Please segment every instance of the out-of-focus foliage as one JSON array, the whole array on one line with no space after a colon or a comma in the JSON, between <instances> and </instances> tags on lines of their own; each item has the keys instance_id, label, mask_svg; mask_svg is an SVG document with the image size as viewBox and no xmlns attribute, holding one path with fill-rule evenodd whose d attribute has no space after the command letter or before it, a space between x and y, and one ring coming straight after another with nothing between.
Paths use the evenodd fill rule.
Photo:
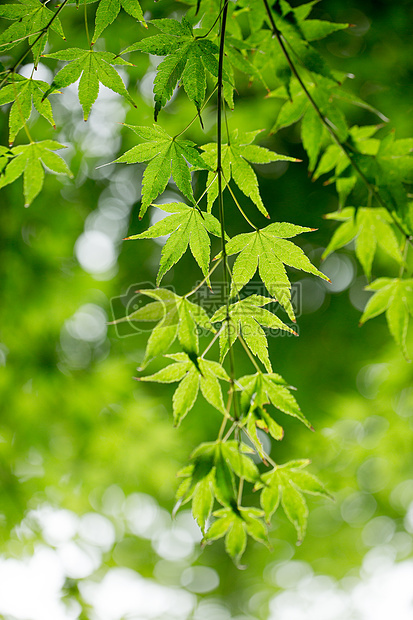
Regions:
<instances>
[{"instance_id":1,"label":"out-of-focus foliage","mask_svg":"<svg viewBox=\"0 0 413 620\"><path fill-rule=\"evenodd\" d=\"M311 419L315 434L285 415L286 440L265 445L281 464L297 455L312 459L312 467L335 497L335 502L307 497L311 509L306 540L298 548L287 519L280 514L271 536L272 551L252 542L243 558L248 570L237 572L219 543L201 552L186 511L172 523L162 509L172 510L178 480L175 475L199 441L214 440L221 415L199 401L191 418L174 431L169 404L175 385L160 394L158 387L132 381L136 366L142 363L148 334L130 331L130 325L106 326L123 309L138 309L142 300L135 290L148 288L155 280L160 247L146 242L121 244L121 238L148 227L148 215L139 230L138 215L143 168L100 166L136 144L117 122L148 126L152 121L151 83L155 59L135 55L135 75L127 86L139 109L130 109L104 88L85 125L75 89L69 86L63 99L51 97L59 135L52 130L47 118L28 125L36 138L75 143L67 157L75 177L73 182L47 176L41 197L27 210L22 209L21 188L15 184L1 190L0 261L2 296L0 330L1 473L2 554L9 559L31 551L39 539L56 548L65 562L67 599L82 600L84 618L91 617L84 600L89 601L86 582L95 569L98 582L109 568L127 567L165 586L177 586L200 595L197 604L192 597L179 601L183 619L198 605L195 618L218 617L269 618L268 602L279 588L288 587L288 561L307 563L291 565L291 569L305 577L309 570L337 578L356 577L364 555L378 545L390 558L402 560L411 554L413 523L407 512L413 499L411 444L413 429L412 370L389 339L384 317L356 326L369 296L362 290L367 283L349 246L328 257L323 266L332 285L298 275L295 291L301 302L300 337L270 337L270 358L277 361L277 371L299 388L301 409ZM409 3L371 2L353 3L325 0L314 8L314 16L356 24L354 29L336 33L318 47L336 69L355 73L351 89L388 116L400 139L411 135L412 10ZM264 203L274 218L320 228L302 246L317 265L335 227L321 215L339 208L335 191L318 180L312 184L298 167L278 162L256 167ZM113 525L113 534L91 543L92 526L73 518L73 537L92 561L82 574L67 561L69 539L55 535L46 515L50 507L84 515L97 512ZM242 77L231 124L255 130L271 127L282 102L257 96L259 86ZM268 149L304 160L296 126L290 126L264 141ZM121 50L129 44L140 27L123 12L103 34ZM169 134L178 133L194 106L179 94L163 112ZM178 293L186 293L185 280L196 281L200 273L190 256L185 254L174 282ZM73 8L73 18L64 33L74 46L84 47L83 14ZM379 249L371 274L394 277L394 261ZM170 16L177 6L165 2L142 6L154 17ZM372 121L369 111L351 107L351 120L361 125ZM43 61L38 67L39 79L52 77ZM1 114L3 144L9 139L5 115ZM213 134L213 118L204 117L205 129ZM194 124L191 137L200 141L201 129ZM252 371L249 363L238 361L244 375ZM229 204L229 218L235 219L235 208ZM169 190L168 203L179 197ZM171 284L173 270L164 277ZM30 65L21 72L29 78ZM129 288L129 298L119 299Z\"/></svg>"}]
</instances>

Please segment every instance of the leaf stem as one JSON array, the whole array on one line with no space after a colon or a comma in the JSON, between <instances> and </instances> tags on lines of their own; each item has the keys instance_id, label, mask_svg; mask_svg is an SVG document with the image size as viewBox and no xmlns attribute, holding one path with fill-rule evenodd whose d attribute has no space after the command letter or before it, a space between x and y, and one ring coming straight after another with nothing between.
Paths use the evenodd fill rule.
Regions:
<instances>
[{"instance_id":1,"label":"leaf stem","mask_svg":"<svg viewBox=\"0 0 413 620\"><path fill-rule=\"evenodd\" d=\"M276 469L277 465L275 461L262 449L262 455L261 460L263 456L264 457L265 461L271 465ZM241 429L245 434L252 444L254 444L253 440L249 433L248 432L245 427Z\"/></svg>"},{"instance_id":2,"label":"leaf stem","mask_svg":"<svg viewBox=\"0 0 413 620\"><path fill-rule=\"evenodd\" d=\"M197 199L196 204L198 205L199 203L208 191L212 185L215 181L217 177L218 173L216 172L213 178L209 184L207 186L199 198Z\"/></svg>"},{"instance_id":3,"label":"leaf stem","mask_svg":"<svg viewBox=\"0 0 413 620\"><path fill-rule=\"evenodd\" d=\"M209 29L206 34L196 37L196 39L200 39L208 37L208 36L211 32L220 19L223 12L225 8L225 7L226 6L222 7L221 8L216 19L214 21L212 25Z\"/></svg>"},{"instance_id":4,"label":"leaf stem","mask_svg":"<svg viewBox=\"0 0 413 620\"><path fill-rule=\"evenodd\" d=\"M234 422L229 429L224 437L223 436L222 442L225 443L231 435L234 430L234 429L238 427L238 424L235 420Z\"/></svg>"},{"instance_id":5,"label":"leaf stem","mask_svg":"<svg viewBox=\"0 0 413 620\"><path fill-rule=\"evenodd\" d=\"M219 330L215 333L212 339L203 352L200 357L203 358L211 348L216 341L220 335L222 331L225 324L223 323Z\"/></svg>"},{"instance_id":6,"label":"leaf stem","mask_svg":"<svg viewBox=\"0 0 413 620\"><path fill-rule=\"evenodd\" d=\"M203 104L200 109L193 118L185 127L184 129L173 137L173 140L177 139L180 136L187 131L192 124L199 118L201 113L204 109L218 88L218 86L215 86L213 90Z\"/></svg>"},{"instance_id":7,"label":"leaf stem","mask_svg":"<svg viewBox=\"0 0 413 620\"><path fill-rule=\"evenodd\" d=\"M214 265L211 269L208 274L195 288L185 295L185 298L187 298L196 292L209 278L218 266L220 263L222 259L220 258Z\"/></svg>"},{"instance_id":8,"label":"leaf stem","mask_svg":"<svg viewBox=\"0 0 413 620\"><path fill-rule=\"evenodd\" d=\"M86 0L84 0L84 19L86 36L88 41L89 48L91 49L92 46L91 43L89 32L87 14L87 5Z\"/></svg>"},{"instance_id":9,"label":"leaf stem","mask_svg":"<svg viewBox=\"0 0 413 620\"><path fill-rule=\"evenodd\" d=\"M239 334L238 338L255 368L261 375L262 371L258 365L254 357L250 351L241 334Z\"/></svg>"},{"instance_id":10,"label":"leaf stem","mask_svg":"<svg viewBox=\"0 0 413 620\"><path fill-rule=\"evenodd\" d=\"M228 420L233 421L233 418L230 416L229 411L231 408L232 401L233 397L233 393L231 390L229 393L226 407L227 413L223 418L219 431L217 439L217 441L221 441L226 427L226 424Z\"/></svg>"},{"instance_id":11,"label":"leaf stem","mask_svg":"<svg viewBox=\"0 0 413 620\"><path fill-rule=\"evenodd\" d=\"M242 477L240 477L239 482L238 494L237 499L237 505L238 507L241 506L242 502L243 487L244 483L244 478Z\"/></svg>"},{"instance_id":12,"label":"leaf stem","mask_svg":"<svg viewBox=\"0 0 413 620\"><path fill-rule=\"evenodd\" d=\"M254 230L258 230L256 226L252 223L243 210L238 201L230 185L226 180L224 175L223 173L224 180L229 191L237 207L245 219L248 223Z\"/></svg>"}]
</instances>

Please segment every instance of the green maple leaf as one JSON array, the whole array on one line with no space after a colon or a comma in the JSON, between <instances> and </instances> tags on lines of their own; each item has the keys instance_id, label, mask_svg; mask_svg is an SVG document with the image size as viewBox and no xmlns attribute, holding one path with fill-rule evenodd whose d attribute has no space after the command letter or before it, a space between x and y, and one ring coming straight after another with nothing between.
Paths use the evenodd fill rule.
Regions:
<instances>
[{"instance_id":1,"label":"green maple leaf","mask_svg":"<svg viewBox=\"0 0 413 620\"><path fill-rule=\"evenodd\" d=\"M131 164L149 161L143 176L142 187L142 201L140 213L140 219L144 215L148 207L165 189L172 174L174 180L178 188L191 202L195 203L191 182L191 174L187 163L200 169L209 169L208 165L197 151L193 142L169 136L158 124L151 127L125 125L136 133L145 142L134 147L115 160L115 163L124 163Z\"/></svg>"},{"instance_id":2,"label":"green maple leaf","mask_svg":"<svg viewBox=\"0 0 413 620\"><path fill-rule=\"evenodd\" d=\"M360 127L356 126L349 129L349 141L352 146L351 160L355 163L369 183L376 187L382 200L398 221L402 223L407 231L413 231L413 214L410 207L409 196L404 184L413 183L413 139L396 140L393 132L381 140L372 137L380 127L370 126ZM335 171L327 183L335 182L340 201L340 207L343 207L350 193L356 185L362 186L362 182L354 169L348 156L337 144L331 144L323 154L312 178L317 179L322 175Z\"/></svg>"},{"instance_id":3,"label":"green maple leaf","mask_svg":"<svg viewBox=\"0 0 413 620\"><path fill-rule=\"evenodd\" d=\"M87 120L90 110L98 95L100 83L124 97L136 108L136 104L126 89L120 76L112 65L132 65L110 52L98 52L76 48L71 48L46 55L44 57L70 61L55 76L48 92L52 92L76 82L80 77L78 89L79 100L84 112L84 119Z\"/></svg>"},{"instance_id":4,"label":"green maple leaf","mask_svg":"<svg viewBox=\"0 0 413 620\"><path fill-rule=\"evenodd\" d=\"M262 83L268 92L269 90L262 72L259 67L254 64L249 58L247 54L247 50L255 49L244 41L227 35L225 38L225 56L230 64L235 68L247 75L251 81L255 78ZM273 46L271 47L277 49Z\"/></svg>"},{"instance_id":5,"label":"green maple leaf","mask_svg":"<svg viewBox=\"0 0 413 620\"><path fill-rule=\"evenodd\" d=\"M252 279L258 267L259 274L269 293L283 306L291 320L295 321L295 317L291 302L291 284L287 276L284 264L297 269L316 275L325 280L329 281L328 277L314 267L301 249L293 243L286 240L303 232L310 232L316 230L287 223L273 223L262 229L251 233L243 233L232 238L226 245L226 252L228 256L239 253L232 270L231 297L237 296L241 289Z\"/></svg>"},{"instance_id":6,"label":"green maple leaf","mask_svg":"<svg viewBox=\"0 0 413 620\"><path fill-rule=\"evenodd\" d=\"M34 142L27 145L21 145L11 148L9 152L9 161L0 178L0 188L5 186L13 182L23 174L23 183L25 202L26 207L31 204L42 188L44 180L44 167L57 174L64 174L71 177L73 176L64 160L53 151L65 148L65 146L57 142L50 140L46 140L39 142Z\"/></svg>"},{"instance_id":7,"label":"green maple leaf","mask_svg":"<svg viewBox=\"0 0 413 620\"><path fill-rule=\"evenodd\" d=\"M364 324L366 321L385 313L389 330L395 341L401 348L406 359L409 360L406 344L407 333L409 321L409 315L413 316L413 279L385 278L379 278L365 288L369 291L374 291L374 295L368 301L363 314L360 320L360 325Z\"/></svg>"},{"instance_id":8,"label":"green maple leaf","mask_svg":"<svg viewBox=\"0 0 413 620\"><path fill-rule=\"evenodd\" d=\"M399 263L404 263L398 240L392 227L393 219L385 208L374 208L360 207L356 211L354 207L347 207L341 211L328 214L326 218L343 222L335 232L322 256L323 260L334 251L346 245L356 238L356 255L359 260L368 279L371 277L371 270L374 257L378 246Z\"/></svg>"},{"instance_id":9,"label":"green maple leaf","mask_svg":"<svg viewBox=\"0 0 413 620\"><path fill-rule=\"evenodd\" d=\"M230 133L230 144L222 144L222 152L223 189L233 179L239 188L257 207L268 218L268 213L264 206L259 192L258 181L251 163L262 164L280 161L298 162L296 158L281 155L252 143L261 130L250 132L241 132L237 129ZM208 210L210 211L218 195L218 180L215 171L217 167L217 143L210 143L201 147L204 152L203 158L209 165L211 169L207 177L208 197Z\"/></svg>"},{"instance_id":10,"label":"green maple leaf","mask_svg":"<svg viewBox=\"0 0 413 620\"><path fill-rule=\"evenodd\" d=\"M253 375L247 375L237 380L237 386L241 390L240 403L243 414L244 425L260 456L265 460L265 456L260 442L257 435L257 428L264 430L277 440L282 440L284 433L282 428L266 410L266 405L270 404L284 413L297 418L310 429L314 430L301 411L299 406L291 392L291 388L280 375L273 373L257 373Z\"/></svg>"},{"instance_id":11,"label":"green maple leaf","mask_svg":"<svg viewBox=\"0 0 413 620\"><path fill-rule=\"evenodd\" d=\"M322 76L332 78L333 76L328 66L322 56L308 42L323 38L336 31L348 28L349 24L343 24L317 20L306 20L312 8L313 2L293 9L286 0L280 0L273 7L273 16L277 28L287 42L292 48L302 64L310 71ZM308 5L310 10L307 9Z\"/></svg>"},{"instance_id":12,"label":"green maple leaf","mask_svg":"<svg viewBox=\"0 0 413 620\"><path fill-rule=\"evenodd\" d=\"M203 31L199 29L193 29L189 21L183 17L182 22L171 19L159 19L150 21L163 33L145 39L128 47L122 54L137 50L159 56L165 56L165 59L157 66L157 74L154 81L154 93L155 107L154 116L156 121L160 111L171 97L179 79L188 97L195 105L199 113L204 101L206 89L206 77L208 73L217 78L218 74L218 58L219 50L218 46L208 39L202 37ZM232 82L231 77L225 69L223 78L227 84Z\"/></svg>"},{"instance_id":13,"label":"green maple leaf","mask_svg":"<svg viewBox=\"0 0 413 620\"><path fill-rule=\"evenodd\" d=\"M255 70L260 76L269 73L274 75L279 83L285 87L288 96L290 96L290 85L292 74L290 67L279 45L275 45L272 34L270 30L259 29L252 32L245 42L249 44L250 49L254 50L252 61ZM259 9L264 6L262 2L259 2ZM256 17L256 10L254 6L254 21ZM264 20L266 15L264 12ZM250 9L252 12L252 5Z\"/></svg>"},{"instance_id":14,"label":"green maple leaf","mask_svg":"<svg viewBox=\"0 0 413 620\"><path fill-rule=\"evenodd\" d=\"M173 409L174 425L178 427L182 420L192 408L197 398L200 388L204 397L212 406L225 415L226 411L218 378L229 382L229 377L221 365L216 362L184 353L165 355L176 362L152 375L139 378L139 381L145 381L165 383L179 382L179 386L175 391L173 397Z\"/></svg>"},{"instance_id":15,"label":"green maple leaf","mask_svg":"<svg viewBox=\"0 0 413 620\"><path fill-rule=\"evenodd\" d=\"M55 127L51 105L49 100L43 98L49 88L49 84L43 81L30 79L24 77L16 74L12 76L12 81L0 90L0 105L12 103L9 118L9 143L12 144L17 134L28 120L31 114L33 105L38 113L42 115L51 125Z\"/></svg>"},{"instance_id":16,"label":"green maple leaf","mask_svg":"<svg viewBox=\"0 0 413 620\"><path fill-rule=\"evenodd\" d=\"M286 99L280 110L276 121L271 130L274 133L303 119L305 141L302 142L312 160L311 165L316 158L314 151L316 147L314 141L319 140L318 144L321 148L322 139L328 138L325 129L323 133L323 124L297 80L293 80L288 91L283 87L269 93L269 97ZM307 89L323 116L328 118L329 123L342 143L347 139L349 131L345 117L334 99L333 95L337 90L337 83L330 79L319 77L316 84L312 82L306 82Z\"/></svg>"},{"instance_id":17,"label":"green maple leaf","mask_svg":"<svg viewBox=\"0 0 413 620\"><path fill-rule=\"evenodd\" d=\"M171 214L158 222L142 233L128 237L129 240L154 238L170 234L162 250L159 271L157 277L157 285L161 281L162 277L178 262L189 246L192 253L202 272L209 282L210 243L209 234L220 237L221 229L219 221L209 213L202 212L195 206L189 206L182 203L159 204L159 209Z\"/></svg>"},{"instance_id":18,"label":"green maple leaf","mask_svg":"<svg viewBox=\"0 0 413 620\"><path fill-rule=\"evenodd\" d=\"M200 306L191 302L185 297L181 297L167 289L143 289L140 293L154 300L154 301L140 308L126 317L119 318L110 324L116 324L133 321L138 322L157 322L156 327L151 331L141 369L142 369L154 358L165 353L173 343L177 337L185 352L195 356L199 354L199 341L197 327L214 332L215 331L205 310Z\"/></svg>"},{"instance_id":19,"label":"green maple leaf","mask_svg":"<svg viewBox=\"0 0 413 620\"><path fill-rule=\"evenodd\" d=\"M264 365L268 372L272 372L271 364L268 353L268 346L267 337L261 326L273 329L280 329L297 335L291 328L286 325L275 315L263 307L264 306L274 302L276 300L256 295L252 295L242 300L228 306L228 312L230 320L226 320L227 312L227 307L223 306L218 310L211 319L211 323L218 322L222 322L222 329L220 333L220 352L221 362L223 361L229 349L238 337L241 336L253 354L257 356Z\"/></svg>"},{"instance_id":20,"label":"green maple leaf","mask_svg":"<svg viewBox=\"0 0 413 620\"><path fill-rule=\"evenodd\" d=\"M92 41L92 45L95 43L102 33L117 17L120 11L121 7L134 18L141 22L146 26L142 10L138 0L100 0L96 13L95 20L95 29Z\"/></svg>"},{"instance_id":21,"label":"green maple leaf","mask_svg":"<svg viewBox=\"0 0 413 620\"><path fill-rule=\"evenodd\" d=\"M225 536L225 547L227 552L233 559L236 565L240 566L240 560L245 550L247 542L247 534L255 540L269 547L267 528L262 520L264 514L263 511L255 508L245 508L237 506L231 506L231 507L219 509L213 513L216 518L206 533L204 539L204 543L211 542Z\"/></svg>"},{"instance_id":22,"label":"green maple leaf","mask_svg":"<svg viewBox=\"0 0 413 620\"><path fill-rule=\"evenodd\" d=\"M261 476L261 483L256 484L255 489L264 487L261 494L261 505L268 523L280 503L287 517L296 529L299 543L305 535L308 513L308 508L303 493L314 495L320 495L331 499L331 497L317 478L303 470L311 461L304 459L286 463Z\"/></svg>"},{"instance_id":23,"label":"green maple leaf","mask_svg":"<svg viewBox=\"0 0 413 620\"><path fill-rule=\"evenodd\" d=\"M201 443L191 455L189 466L184 467L178 474L183 480L177 491L177 498L179 505L192 500L192 513L204 533L207 520L211 514L215 498L225 506L235 505L235 484L234 474L250 482L257 482L259 478L259 472L255 464L248 456L253 450L244 444L234 441Z\"/></svg>"},{"instance_id":24,"label":"green maple leaf","mask_svg":"<svg viewBox=\"0 0 413 620\"><path fill-rule=\"evenodd\" d=\"M55 14L44 3L37 0L19 0L19 4L3 4L0 8L0 17L14 21L15 22L0 35L0 51L3 52L13 47L18 44L27 37L30 45L33 44L43 29L48 26ZM47 42L48 36L48 28L33 46L32 51L35 66L37 66L39 58ZM59 17L55 17L49 27L64 39L64 35Z\"/></svg>"}]
</instances>

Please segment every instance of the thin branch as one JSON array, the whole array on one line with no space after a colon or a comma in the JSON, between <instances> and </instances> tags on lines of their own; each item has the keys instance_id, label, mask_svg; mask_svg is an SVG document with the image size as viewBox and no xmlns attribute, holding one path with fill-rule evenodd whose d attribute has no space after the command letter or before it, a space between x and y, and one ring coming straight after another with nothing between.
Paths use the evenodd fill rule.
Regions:
<instances>
[{"instance_id":1,"label":"thin branch","mask_svg":"<svg viewBox=\"0 0 413 620\"><path fill-rule=\"evenodd\" d=\"M218 78L217 97L218 101L217 112L217 157L218 191L219 216L221 228L221 235L222 255L224 266L223 272L226 295L226 315L225 320L228 326L230 322L229 306L230 294L230 288L228 259L226 251L225 218L223 202L223 194L222 179L223 175L222 168L222 119L223 97L222 93L223 89L223 70L225 39L225 34L227 21L228 7L229 0L224 0L224 6L222 12L220 35L218 70ZM230 337L230 331L228 328L229 359L230 361L230 374L231 390L235 391L235 366L233 350L231 346ZM236 394L234 394L234 405L235 419L239 419Z\"/></svg>"},{"instance_id":2,"label":"thin branch","mask_svg":"<svg viewBox=\"0 0 413 620\"><path fill-rule=\"evenodd\" d=\"M398 228L407 237L411 236L403 228L403 227L394 217L390 209L377 190L370 182L358 165L353 159L348 148L341 142L328 118L324 116L302 79L288 51L282 35L276 25L269 5L267 0L263 0L273 33L279 44L285 58L293 74L299 83L303 91L324 127L326 128L334 143L340 148L347 158L352 166L366 186L368 190L375 198L379 204L389 212Z\"/></svg>"}]
</instances>

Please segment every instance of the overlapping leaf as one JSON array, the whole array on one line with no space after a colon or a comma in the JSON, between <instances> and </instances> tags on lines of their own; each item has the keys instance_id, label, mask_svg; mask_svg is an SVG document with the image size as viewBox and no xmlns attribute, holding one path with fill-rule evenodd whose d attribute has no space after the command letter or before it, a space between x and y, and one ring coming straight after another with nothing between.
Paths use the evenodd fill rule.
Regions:
<instances>
[{"instance_id":1,"label":"overlapping leaf","mask_svg":"<svg viewBox=\"0 0 413 620\"><path fill-rule=\"evenodd\" d=\"M314 476L302 470L311 462L305 459L303 460L291 461L275 468L270 472L266 473L261 476L262 483L257 483L256 488L264 487L261 493L261 505L265 513L266 520L269 522L280 503L287 517L296 528L298 541L302 541L305 534L308 514L308 508L303 493L330 497L320 481Z\"/></svg>"},{"instance_id":2,"label":"overlapping leaf","mask_svg":"<svg viewBox=\"0 0 413 620\"><path fill-rule=\"evenodd\" d=\"M209 282L208 274L210 257L210 241L208 233L219 237L221 233L219 221L211 214L199 211L197 207L189 206L181 203L160 204L161 209L171 214L158 222L142 233L127 238L131 240L136 239L154 238L171 234L162 250L159 271L157 277L157 285L161 281L162 277L178 262L189 246L192 253L208 282Z\"/></svg>"},{"instance_id":3,"label":"overlapping leaf","mask_svg":"<svg viewBox=\"0 0 413 620\"><path fill-rule=\"evenodd\" d=\"M128 316L117 319L111 324L118 324L124 322L157 322L156 327L151 331L141 369L143 369L153 358L165 354L177 337L185 352L191 355L198 355L199 349L198 326L206 330L215 331L204 309L200 306L191 302L185 297L181 297L167 289L145 289L138 292L154 300L154 301L140 308Z\"/></svg>"},{"instance_id":4,"label":"overlapping leaf","mask_svg":"<svg viewBox=\"0 0 413 620\"><path fill-rule=\"evenodd\" d=\"M39 142L35 142L25 145L20 145L12 148L3 155L9 159L7 165L3 168L3 172L0 177L0 188L1 188L13 182L23 174L23 188L26 207L30 205L39 193L43 186L44 178L44 167L56 174L72 175L65 161L58 155L54 151L66 148L65 146L57 142L50 140L46 140Z\"/></svg>"},{"instance_id":5,"label":"overlapping leaf","mask_svg":"<svg viewBox=\"0 0 413 620\"><path fill-rule=\"evenodd\" d=\"M394 222L389 213L383 208L372 208L362 207L356 210L352 207L347 207L341 211L327 214L326 218L343 222L335 232L322 256L323 260L334 251L346 245L355 238L355 248L356 254L367 277L370 278L373 260L378 246L400 264L403 260L398 241L392 226Z\"/></svg>"},{"instance_id":6,"label":"overlapping leaf","mask_svg":"<svg viewBox=\"0 0 413 620\"><path fill-rule=\"evenodd\" d=\"M109 52L97 52L91 49L72 48L44 55L46 57L69 62L55 76L49 92L63 88L75 82L80 78L78 89L79 101L83 109L85 121L87 119L91 109L98 96L100 83L115 92L121 95L135 107L137 106L126 89L121 77L112 65L130 65L132 64Z\"/></svg>"},{"instance_id":7,"label":"overlapping leaf","mask_svg":"<svg viewBox=\"0 0 413 620\"><path fill-rule=\"evenodd\" d=\"M277 28L284 38L292 48L302 64L310 71L318 75L333 78L332 74L327 64L320 54L307 42L323 38L336 31L347 28L349 24L341 24L317 20L306 20L311 10L313 3L298 7L294 9L285 0L281 0L273 6L273 13L275 24Z\"/></svg>"},{"instance_id":8,"label":"overlapping leaf","mask_svg":"<svg viewBox=\"0 0 413 620\"><path fill-rule=\"evenodd\" d=\"M405 185L413 182L413 139L407 139L395 140L393 132L381 140L372 137L377 130L378 126L370 126L360 127L354 126L349 133L349 139L352 144L352 150L350 158L338 145L332 144L326 149L319 162L313 177L315 180L322 175L335 171L328 183L335 182L340 199L340 206L343 207L350 193L360 179L351 162L353 161L368 182L375 187L388 209L403 225L407 232L413 232L413 218L408 194Z\"/></svg>"},{"instance_id":9,"label":"overlapping leaf","mask_svg":"<svg viewBox=\"0 0 413 620\"><path fill-rule=\"evenodd\" d=\"M296 335L294 331L282 322L278 317L263 306L273 303L274 299L256 295L252 295L242 300L228 306L229 321L226 319L228 307L224 306L217 310L210 322L222 322L222 327L220 333L220 356L222 362L228 351L237 338L241 336L253 354L257 356L264 365L268 372L272 372L271 364L268 353L268 342L263 327L279 330L284 330Z\"/></svg>"},{"instance_id":10,"label":"overlapping leaf","mask_svg":"<svg viewBox=\"0 0 413 620\"><path fill-rule=\"evenodd\" d=\"M265 216L269 217L261 198L256 175L250 163L263 164L278 161L284 161L297 162L297 159L276 153L252 143L260 131L248 132L241 132L236 129L230 134L230 144L222 144L223 190L232 178L241 191L250 199ZM218 182L215 171L217 167L217 143L210 143L201 147L204 152L203 158L209 165L211 169L207 177L208 197L208 210L210 211L218 195Z\"/></svg>"},{"instance_id":11,"label":"overlapping leaf","mask_svg":"<svg viewBox=\"0 0 413 620\"><path fill-rule=\"evenodd\" d=\"M140 381L145 381L165 383L180 382L173 396L173 414L175 427L179 425L182 420L192 408L197 398L200 389L205 399L219 411L226 415L221 389L218 379L229 381L228 375L219 363L199 357L182 353L178 353L165 356L176 362L149 376L139 378Z\"/></svg>"},{"instance_id":12,"label":"overlapping leaf","mask_svg":"<svg viewBox=\"0 0 413 620\"><path fill-rule=\"evenodd\" d=\"M195 203L191 182L191 174L187 163L199 169L210 169L208 165L197 151L193 142L169 136L158 124L151 127L144 127L126 125L131 129L145 142L132 148L117 159L114 163L126 163L131 164L149 161L143 176L142 187L142 201L140 213L140 218L144 215L149 205L165 190L171 175L180 191L191 201Z\"/></svg>"},{"instance_id":13,"label":"overlapping leaf","mask_svg":"<svg viewBox=\"0 0 413 620\"><path fill-rule=\"evenodd\" d=\"M318 276L325 280L329 281L328 277L314 267L301 249L293 243L286 240L303 232L310 232L315 229L299 226L288 223L273 223L262 229L251 233L243 233L232 238L226 245L226 252L228 256L239 253L239 255L235 261L232 272L231 297L235 297L252 278L258 268L259 274L269 293L283 306L291 320L296 320L291 303L291 284L287 276L284 264L289 266Z\"/></svg>"},{"instance_id":14,"label":"overlapping leaf","mask_svg":"<svg viewBox=\"0 0 413 620\"><path fill-rule=\"evenodd\" d=\"M258 481L259 473L255 463L247 456L253 451L247 446L234 441L202 443L192 454L189 466L182 469L178 475L184 479L177 490L177 497L179 504L192 500L192 513L204 533L207 522L211 514L215 497L223 506L234 506L236 502L235 481L234 475L253 483Z\"/></svg>"},{"instance_id":15,"label":"overlapping leaf","mask_svg":"<svg viewBox=\"0 0 413 620\"><path fill-rule=\"evenodd\" d=\"M323 77L318 77L316 82L305 80L306 87L322 116L334 131L341 143L349 140L358 152L371 154L371 150L378 149L379 141L367 141L378 130L377 126L356 127L348 128L344 115L340 108L342 104L351 104L366 109L387 123L388 119L378 110L351 93L346 91L333 80ZM286 100L279 112L277 120L272 129L273 133L302 119L301 128L301 135L304 147L308 154L310 172L315 169L321 152L331 144L331 138L322 120L310 102L298 81L294 79L287 83L272 92L267 96ZM329 164L334 155L334 164L325 171L330 171L341 160L340 164L342 177L337 185L343 195L342 204L344 199L354 186L354 182L344 197L344 191L349 183L342 174L350 162L342 149L335 144L330 146L322 167ZM325 172L317 171L313 178L317 178Z\"/></svg>"},{"instance_id":16,"label":"overlapping leaf","mask_svg":"<svg viewBox=\"0 0 413 620\"><path fill-rule=\"evenodd\" d=\"M18 3L8 4L4 4L0 6L0 17L14 21L12 25L4 30L0 36L0 51L2 53L18 44L23 40L27 38L30 45L34 44L32 48L32 52L35 66L37 66L39 57L43 50L47 42L48 36L48 29L44 30L49 24L51 29L65 39L59 16L54 17L54 12L49 9L46 4L38 0L18 0Z\"/></svg>"},{"instance_id":17,"label":"overlapping leaf","mask_svg":"<svg viewBox=\"0 0 413 620\"><path fill-rule=\"evenodd\" d=\"M304 138L303 143L311 158L311 165L317 157L314 152L317 139L319 148L322 144L321 140L323 125L321 120L308 99L301 86L297 81L293 81L288 92L285 88L280 88L270 93L269 97L286 99L280 110L276 121L271 131L274 133L280 129L287 127L303 119ZM306 84L307 89L323 116L328 118L329 123L335 131L340 141L346 141L348 134L348 129L344 114L342 113L332 95L337 91L337 85L332 79L318 78L317 83L311 82Z\"/></svg>"},{"instance_id":18,"label":"overlapping leaf","mask_svg":"<svg viewBox=\"0 0 413 620\"><path fill-rule=\"evenodd\" d=\"M24 77L17 74L12 76L12 81L5 86L0 91L0 105L12 103L9 116L9 143L12 144L17 134L28 120L31 114L33 105L38 113L42 115L52 126L55 126L51 105L48 99L43 97L49 88L49 84L43 81L30 79Z\"/></svg>"},{"instance_id":19,"label":"overlapping leaf","mask_svg":"<svg viewBox=\"0 0 413 620\"><path fill-rule=\"evenodd\" d=\"M121 7L133 17L145 25L145 22L142 10L138 0L100 0L96 13L95 20L95 29L92 41L93 45L101 35L104 30L116 19L120 11Z\"/></svg>"},{"instance_id":20,"label":"overlapping leaf","mask_svg":"<svg viewBox=\"0 0 413 620\"><path fill-rule=\"evenodd\" d=\"M266 405L270 404L286 414L297 418L309 428L313 430L310 424L301 411L299 406L291 392L291 388L280 375L273 373L266 374L258 373L252 375L247 375L237 380L237 386L241 391L240 402L244 424L250 438L261 457L265 461L265 457L261 443L257 435L257 428L264 430L270 434L274 439L279 440L283 439L283 429L273 418L267 410Z\"/></svg>"},{"instance_id":21,"label":"overlapping leaf","mask_svg":"<svg viewBox=\"0 0 413 620\"><path fill-rule=\"evenodd\" d=\"M219 509L213 513L216 519L206 533L204 540L206 542L211 542L225 536L225 547L227 552L233 559L236 565L239 566L241 558L245 550L247 542L247 535L259 542L269 547L267 529L264 522L261 520L264 514L262 510L250 507L246 508L232 506L234 507Z\"/></svg>"},{"instance_id":22,"label":"overlapping leaf","mask_svg":"<svg viewBox=\"0 0 413 620\"><path fill-rule=\"evenodd\" d=\"M199 28L194 31L189 21L183 17L182 22L172 19L159 19L151 21L162 33L145 39L128 47L123 53L131 52L137 50L159 56L165 56L164 60L158 65L154 85L155 110L154 115L156 121L160 111L171 97L179 79L188 97L195 105L199 113L204 101L207 83L206 78L207 72L216 78L218 74L218 46L209 39L202 37L203 33ZM232 81L227 69L224 73L224 80L228 86Z\"/></svg>"},{"instance_id":23,"label":"overlapping leaf","mask_svg":"<svg viewBox=\"0 0 413 620\"><path fill-rule=\"evenodd\" d=\"M413 316L413 279L385 278L379 278L366 287L366 290L375 292L369 300L362 316L360 320L360 324L364 324L368 320L385 313L390 333L396 342L401 348L407 361L409 357L406 346L406 340L409 321L409 315Z\"/></svg>"}]
</instances>

